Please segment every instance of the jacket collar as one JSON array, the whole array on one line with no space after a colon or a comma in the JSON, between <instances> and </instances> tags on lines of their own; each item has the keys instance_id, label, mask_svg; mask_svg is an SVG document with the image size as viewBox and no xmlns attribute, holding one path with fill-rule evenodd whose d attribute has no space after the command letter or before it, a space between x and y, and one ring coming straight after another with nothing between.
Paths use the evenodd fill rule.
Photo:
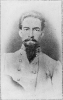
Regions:
<instances>
[{"instance_id":1,"label":"jacket collar","mask_svg":"<svg viewBox=\"0 0 63 100\"><path fill-rule=\"evenodd\" d=\"M30 63L32 63L36 62L39 57L42 53L40 46L37 50L37 52L36 56L32 62ZM28 61L25 49L25 47L22 43L21 50L20 54L21 52L24 60L24 58L27 59L27 62L30 62Z\"/></svg>"},{"instance_id":2,"label":"jacket collar","mask_svg":"<svg viewBox=\"0 0 63 100\"><path fill-rule=\"evenodd\" d=\"M42 51L41 52L41 47L40 47L38 48L37 49L37 54L41 53ZM25 51L25 47L22 43L21 49L24 51Z\"/></svg>"}]
</instances>

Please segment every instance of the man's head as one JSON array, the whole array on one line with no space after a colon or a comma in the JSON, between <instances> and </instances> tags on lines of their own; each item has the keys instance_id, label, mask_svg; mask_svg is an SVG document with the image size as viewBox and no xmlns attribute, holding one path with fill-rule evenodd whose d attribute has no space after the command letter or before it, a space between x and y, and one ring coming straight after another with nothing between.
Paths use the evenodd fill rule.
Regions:
<instances>
[{"instance_id":1,"label":"man's head","mask_svg":"<svg viewBox=\"0 0 63 100\"><path fill-rule=\"evenodd\" d=\"M26 50L29 54L30 55L31 54L32 55L31 51L32 52L33 52L33 57L35 53L34 54L34 50L35 52L36 50L39 46L39 37L42 37L43 36L42 32L44 27L44 21L45 23L44 19L43 19L41 14L35 11L30 11L32 12L28 12L22 15L21 19L20 17L19 28L19 35L21 36L22 40L23 43L26 48Z\"/></svg>"},{"instance_id":2,"label":"man's head","mask_svg":"<svg viewBox=\"0 0 63 100\"><path fill-rule=\"evenodd\" d=\"M31 39L29 38L34 37L34 39L38 41L40 35L41 36L42 36L42 32L44 27L44 22L45 22L43 18L42 19L42 15L38 12L34 11L29 11L31 12L26 12L26 13L22 15L19 21L19 34L22 38L22 42L23 41L27 39Z\"/></svg>"}]
</instances>

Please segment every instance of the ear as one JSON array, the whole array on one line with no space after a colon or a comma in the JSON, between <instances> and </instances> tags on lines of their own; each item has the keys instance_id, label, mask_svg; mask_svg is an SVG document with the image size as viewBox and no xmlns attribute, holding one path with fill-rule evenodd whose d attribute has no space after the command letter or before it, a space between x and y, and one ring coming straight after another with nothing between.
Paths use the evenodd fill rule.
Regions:
<instances>
[{"instance_id":1,"label":"ear","mask_svg":"<svg viewBox=\"0 0 63 100\"><path fill-rule=\"evenodd\" d=\"M44 35L44 32L41 32L41 39Z\"/></svg>"},{"instance_id":2,"label":"ear","mask_svg":"<svg viewBox=\"0 0 63 100\"><path fill-rule=\"evenodd\" d=\"M19 30L19 36L22 37L22 30Z\"/></svg>"}]
</instances>

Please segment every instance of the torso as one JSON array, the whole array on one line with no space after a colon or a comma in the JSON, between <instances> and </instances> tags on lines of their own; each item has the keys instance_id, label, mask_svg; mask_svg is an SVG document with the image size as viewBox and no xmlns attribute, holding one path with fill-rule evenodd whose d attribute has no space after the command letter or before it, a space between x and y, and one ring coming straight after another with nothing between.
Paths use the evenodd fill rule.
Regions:
<instances>
[{"instance_id":1,"label":"torso","mask_svg":"<svg viewBox=\"0 0 63 100\"><path fill-rule=\"evenodd\" d=\"M38 94L37 95L41 92L46 92L44 91L49 90L53 87L51 83L51 79L50 78L46 78L45 69L46 66L44 64L46 63L43 61L47 60L44 58L48 57L46 56L42 53L42 55L40 52L39 56L38 56L33 60L31 64L29 64L29 63L26 56L25 52L24 52L20 50L12 54L8 55L8 57L6 57L10 60L7 61L7 68L5 70L6 75L9 75L12 79L13 80L18 83L18 85L22 86L25 93L25 95L27 91L29 93L36 91L34 92ZM39 58L39 62L38 60ZM11 83L12 85L12 82Z\"/></svg>"}]
</instances>

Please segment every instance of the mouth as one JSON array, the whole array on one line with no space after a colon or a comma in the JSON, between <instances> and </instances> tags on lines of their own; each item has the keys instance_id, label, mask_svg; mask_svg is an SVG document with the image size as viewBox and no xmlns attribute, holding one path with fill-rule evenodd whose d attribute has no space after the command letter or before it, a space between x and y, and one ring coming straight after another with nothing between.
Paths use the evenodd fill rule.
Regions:
<instances>
[{"instance_id":1,"label":"mouth","mask_svg":"<svg viewBox=\"0 0 63 100\"><path fill-rule=\"evenodd\" d=\"M26 41L27 45L35 44L35 42L33 41L27 41L27 43Z\"/></svg>"},{"instance_id":2,"label":"mouth","mask_svg":"<svg viewBox=\"0 0 63 100\"><path fill-rule=\"evenodd\" d=\"M26 43L27 45L28 43L28 45L37 43L37 40L33 39L27 39L23 41L24 45Z\"/></svg>"}]
</instances>

